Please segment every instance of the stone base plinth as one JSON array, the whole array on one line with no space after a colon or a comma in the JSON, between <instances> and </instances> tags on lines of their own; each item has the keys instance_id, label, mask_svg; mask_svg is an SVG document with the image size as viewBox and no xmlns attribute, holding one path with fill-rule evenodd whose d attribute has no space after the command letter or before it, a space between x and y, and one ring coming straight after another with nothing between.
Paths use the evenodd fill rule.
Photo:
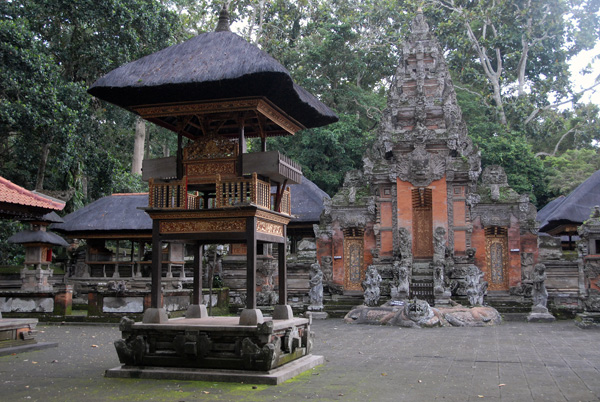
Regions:
<instances>
[{"instance_id":1,"label":"stone base plinth","mask_svg":"<svg viewBox=\"0 0 600 402\"><path fill-rule=\"evenodd\" d=\"M531 313L527 317L527 322L555 322L555 317L549 312L547 308L538 305L533 307Z\"/></svg>"},{"instance_id":2,"label":"stone base plinth","mask_svg":"<svg viewBox=\"0 0 600 402\"><path fill-rule=\"evenodd\" d=\"M555 318L552 314L548 313L530 313L527 317L527 321L530 322L554 322Z\"/></svg>"},{"instance_id":3,"label":"stone base plinth","mask_svg":"<svg viewBox=\"0 0 600 402\"><path fill-rule=\"evenodd\" d=\"M264 317L262 323L251 325L242 325L238 317L207 317L203 318L177 318L158 323L145 321L136 323L129 319L123 318L120 325L123 337L114 343L121 363L130 368L163 367L193 369L260 371L265 372L290 363L310 354L312 343L312 334L310 330L310 320L303 318L296 318L281 320Z\"/></svg>"},{"instance_id":4,"label":"stone base plinth","mask_svg":"<svg viewBox=\"0 0 600 402\"><path fill-rule=\"evenodd\" d=\"M114 378L157 379L164 379L194 381L231 382L254 384L278 385L304 372L325 363L324 356L308 355L295 360L290 363L272 370L264 372L258 372L234 370L213 370L189 368L155 367L133 367L125 365L107 370L104 376Z\"/></svg>"},{"instance_id":5,"label":"stone base plinth","mask_svg":"<svg viewBox=\"0 0 600 402\"><path fill-rule=\"evenodd\" d=\"M585 312L576 315L575 321L576 325L580 328L585 329L600 329L600 312Z\"/></svg>"},{"instance_id":6,"label":"stone base plinth","mask_svg":"<svg viewBox=\"0 0 600 402\"><path fill-rule=\"evenodd\" d=\"M52 347L56 347L58 343L37 343L35 336L36 332L35 328L38 322L38 319L19 319L5 318L0 320L0 356Z\"/></svg>"},{"instance_id":7,"label":"stone base plinth","mask_svg":"<svg viewBox=\"0 0 600 402\"><path fill-rule=\"evenodd\" d=\"M306 313L306 316L311 318L313 320L323 320L328 318L328 314L327 312L319 311L312 311Z\"/></svg>"}]
</instances>

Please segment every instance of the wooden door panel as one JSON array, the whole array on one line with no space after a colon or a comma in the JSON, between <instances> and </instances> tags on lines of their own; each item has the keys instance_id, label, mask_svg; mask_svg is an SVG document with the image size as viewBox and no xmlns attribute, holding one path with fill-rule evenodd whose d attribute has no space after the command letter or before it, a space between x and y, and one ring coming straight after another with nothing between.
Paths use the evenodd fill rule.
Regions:
<instances>
[{"instance_id":1,"label":"wooden door panel","mask_svg":"<svg viewBox=\"0 0 600 402\"><path fill-rule=\"evenodd\" d=\"M488 284L488 290L508 290L508 274L507 270L508 262L508 251L507 236L486 236L486 265L484 269L484 277Z\"/></svg>"},{"instance_id":2,"label":"wooden door panel","mask_svg":"<svg viewBox=\"0 0 600 402\"><path fill-rule=\"evenodd\" d=\"M415 258L431 258L433 255L433 235L432 212L431 208L415 208L413 211L413 232L414 236L413 247L413 254Z\"/></svg>"},{"instance_id":3,"label":"wooden door panel","mask_svg":"<svg viewBox=\"0 0 600 402\"><path fill-rule=\"evenodd\" d=\"M361 284L365 277L365 271L363 267L363 238L344 238L344 264L345 268L344 283L344 290L362 290Z\"/></svg>"}]
</instances>

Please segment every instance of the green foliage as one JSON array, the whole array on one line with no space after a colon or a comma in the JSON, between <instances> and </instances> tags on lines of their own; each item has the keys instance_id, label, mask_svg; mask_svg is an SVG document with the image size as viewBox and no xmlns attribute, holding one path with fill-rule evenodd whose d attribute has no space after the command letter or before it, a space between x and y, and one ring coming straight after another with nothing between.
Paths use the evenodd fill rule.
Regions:
<instances>
[{"instance_id":1,"label":"green foliage","mask_svg":"<svg viewBox=\"0 0 600 402\"><path fill-rule=\"evenodd\" d=\"M600 24L598 0L549 1L467 0L314 0L242 0L229 3L234 29L288 67L296 82L310 91L339 114L341 122L327 127L303 131L292 137L269 140L269 149L278 148L303 165L306 176L332 195L341 184L346 170L361 168L364 149L369 145L386 102L386 90L398 62L399 47L418 5L423 5L426 18L441 42L457 89L459 101L472 138L482 151L483 164L501 164L506 169L510 183L518 192L531 192L539 207L551 193L564 192L570 174L584 175L597 165L589 152L600 139L599 107L577 104L572 110L560 111L548 106L551 98L563 100L572 94L568 64L569 57L596 44ZM16 0L0 3L0 174L28 188L34 187L43 149L49 145L48 162L44 174L44 188L76 191L66 212L109 193L145 191L145 184L128 172L133 146L134 116L128 112L92 99L85 90L92 82L114 68L196 34L214 29L217 14L223 3L219 0L105 0ZM490 58L493 67L503 64L498 80L507 124L500 122L492 82L466 33L467 24ZM176 137L171 133L149 124L147 134L146 157L157 157L175 153ZM524 42L528 44L524 77L519 77ZM534 154L555 154L542 163Z\"/></svg>"},{"instance_id":2,"label":"green foliage","mask_svg":"<svg viewBox=\"0 0 600 402\"><path fill-rule=\"evenodd\" d=\"M26 225L16 221L0 220L0 243L0 265L8 265L13 266L22 265L24 261L23 246L19 244L13 244L6 241L9 237L21 231L26 229Z\"/></svg>"},{"instance_id":3,"label":"green foliage","mask_svg":"<svg viewBox=\"0 0 600 402\"><path fill-rule=\"evenodd\" d=\"M269 147L282 150L290 157L302 165L304 175L329 194L333 195L341 185L346 171L362 167L362 157L365 150L370 144L372 138L366 137L364 132L358 127L358 118L354 115L341 114L339 122L325 127L301 131L293 137L282 137L270 143Z\"/></svg>"},{"instance_id":4,"label":"green foliage","mask_svg":"<svg viewBox=\"0 0 600 402\"><path fill-rule=\"evenodd\" d=\"M509 184L516 192L530 194L532 202L539 207L545 205L549 197L545 170L542 161L536 158L526 137L519 132L511 131L493 119L494 111L481 103L478 97L464 91L457 91L457 97L463 113L463 117L468 125L470 136L481 151L482 161L482 167L490 165L500 165L504 168L507 175Z\"/></svg>"},{"instance_id":5,"label":"green foliage","mask_svg":"<svg viewBox=\"0 0 600 402\"><path fill-rule=\"evenodd\" d=\"M564 195L568 194L595 172L600 169L600 157L598 150L586 149L571 149L557 157L547 157L544 161L545 166L547 166L549 187L556 195Z\"/></svg>"},{"instance_id":6,"label":"green foliage","mask_svg":"<svg viewBox=\"0 0 600 402\"><path fill-rule=\"evenodd\" d=\"M41 187L40 177L45 178L44 187L55 190L75 190L75 196L69 203L65 212L69 212L89 201L116 191L140 191L146 187L139 180L129 174L133 142L134 115L112 106L100 104L86 93L86 87L112 69L172 44L172 33L183 33L176 14L160 2L141 0L109 0L98 3L91 0L74 1L66 0L16 0L0 3L0 55L3 67L0 72L0 175L28 188ZM41 163L45 148L49 149L46 165ZM41 176L36 178L39 169Z\"/></svg>"}]
</instances>

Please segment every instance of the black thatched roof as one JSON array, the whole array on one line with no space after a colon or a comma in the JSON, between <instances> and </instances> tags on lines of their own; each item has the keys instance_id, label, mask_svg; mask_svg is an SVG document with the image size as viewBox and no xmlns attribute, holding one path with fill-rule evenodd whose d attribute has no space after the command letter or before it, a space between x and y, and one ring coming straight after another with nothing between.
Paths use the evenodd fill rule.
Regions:
<instances>
[{"instance_id":1,"label":"black thatched roof","mask_svg":"<svg viewBox=\"0 0 600 402\"><path fill-rule=\"evenodd\" d=\"M548 203L543 208L538 211L537 216L537 221L542 223L542 224L546 223L547 219L565 199L565 196L561 195Z\"/></svg>"},{"instance_id":2,"label":"black thatched roof","mask_svg":"<svg viewBox=\"0 0 600 402\"><path fill-rule=\"evenodd\" d=\"M318 223L323 209L323 203L325 199L330 199L329 195L322 190L315 184L304 177L301 184L290 185L291 201L292 199L291 213L296 217L290 222L313 222Z\"/></svg>"},{"instance_id":3,"label":"black thatched roof","mask_svg":"<svg viewBox=\"0 0 600 402\"><path fill-rule=\"evenodd\" d=\"M540 227L540 231L547 232L560 225L564 224L573 223L578 225L582 223L590 217L592 207L600 204L600 170L598 170L585 181L576 188L566 197L558 198L547 205L538 212L538 219L541 223Z\"/></svg>"},{"instance_id":4,"label":"black thatched roof","mask_svg":"<svg viewBox=\"0 0 600 402\"><path fill-rule=\"evenodd\" d=\"M145 211L138 208L146 208L148 205L148 194L144 193L140 194L115 194L104 197L64 217L64 223L60 223L51 225L51 229L59 232L66 233L73 236L104 232L135 232L139 231L151 233L152 227L152 221Z\"/></svg>"},{"instance_id":5,"label":"black thatched roof","mask_svg":"<svg viewBox=\"0 0 600 402\"><path fill-rule=\"evenodd\" d=\"M293 82L289 72L278 62L269 55L231 31L204 33L180 44L174 45L113 70L93 84L88 91L92 95L130 110L132 106L172 103L190 102L249 97L265 97L306 128L323 126L338 121L336 114L311 94Z\"/></svg>"},{"instance_id":6,"label":"black thatched roof","mask_svg":"<svg viewBox=\"0 0 600 402\"><path fill-rule=\"evenodd\" d=\"M62 218L57 214L54 212L50 212L37 219L29 218L31 219L23 219L24 223L26 221L45 222L49 224L54 223L60 223L64 222Z\"/></svg>"},{"instance_id":7,"label":"black thatched roof","mask_svg":"<svg viewBox=\"0 0 600 402\"><path fill-rule=\"evenodd\" d=\"M35 231L27 230L18 233L8 238L8 242L17 244L38 243L43 243L55 245L63 247L69 247L69 244L61 237L53 233L39 230Z\"/></svg>"}]
</instances>

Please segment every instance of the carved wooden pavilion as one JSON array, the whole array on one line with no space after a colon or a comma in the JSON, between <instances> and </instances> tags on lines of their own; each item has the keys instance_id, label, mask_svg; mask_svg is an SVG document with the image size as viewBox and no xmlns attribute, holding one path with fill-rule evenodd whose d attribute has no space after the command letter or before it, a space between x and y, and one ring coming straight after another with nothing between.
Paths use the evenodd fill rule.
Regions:
<instances>
[{"instance_id":1,"label":"carved wooden pavilion","mask_svg":"<svg viewBox=\"0 0 600 402\"><path fill-rule=\"evenodd\" d=\"M290 135L302 129L321 126L337 121L337 116L313 96L293 82L287 70L271 57L229 30L227 12L222 10L216 32L206 33L118 68L97 81L88 91L93 95L127 109L150 121L178 133L178 151L176 157L145 161L143 177L149 181L149 206L147 211L153 221L152 308L146 311L143 321L123 328L125 340L116 346L122 362L131 365L158 365L212 368L270 369L307 354L310 347L308 320L293 317L286 295L286 228L291 217L288 184L301 182L302 174L298 165L276 151L266 152L267 137ZM247 281L246 308L239 319L223 318L220 322L207 316L205 307L201 305L201 245L209 243L241 243L247 245ZM184 321L168 320L161 302L161 279L160 258L161 242L182 239L196 245L193 301ZM256 307L256 248L265 243L276 243L278 247L279 305L275 309L272 321L264 317ZM247 153L246 138L261 138L261 152Z\"/></svg>"}]
</instances>

